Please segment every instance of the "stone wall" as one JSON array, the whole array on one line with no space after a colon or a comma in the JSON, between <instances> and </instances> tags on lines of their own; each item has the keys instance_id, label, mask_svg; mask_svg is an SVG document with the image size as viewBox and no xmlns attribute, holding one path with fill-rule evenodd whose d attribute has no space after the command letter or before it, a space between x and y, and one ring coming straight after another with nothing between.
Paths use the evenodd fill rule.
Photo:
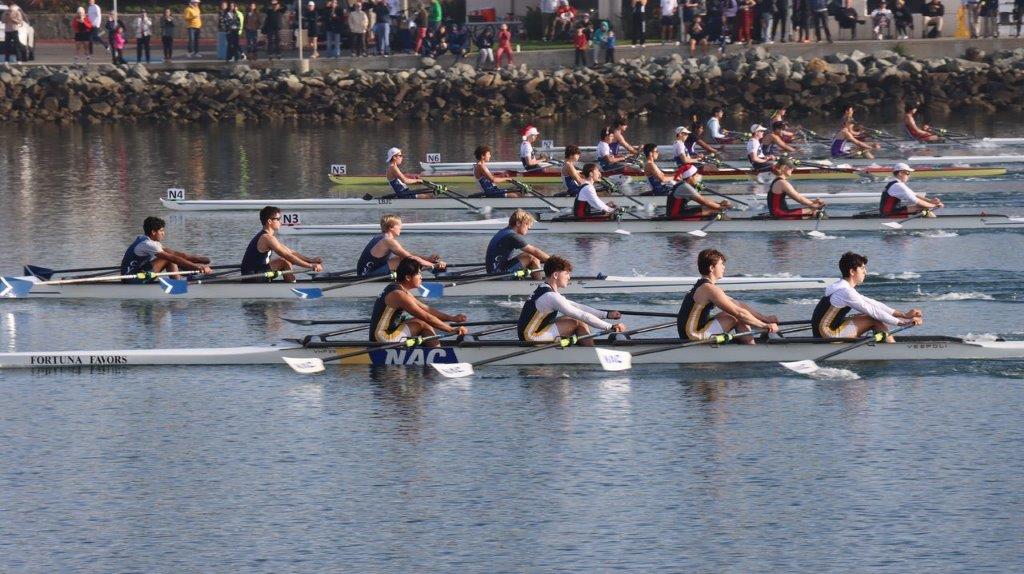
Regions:
<instances>
[{"instance_id":1,"label":"stone wall","mask_svg":"<svg viewBox=\"0 0 1024 574\"><path fill-rule=\"evenodd\" d=\"M0 119L75 122L155 120L194 121L270 120L289 118L323 121L414 119L578 117L584 114L704 114L715 105L729 106L732 113L748 112L759 118L770 109L788 105L792 116L832 112L848 104L891 111L910 100L922 100L933 114L965 109L1021 111L1024 101L1024 48L990 55L969 51L965 58L910 59L893 52L838 54L808 61L772 56L760 48L724 57L683 58L677 54L653 60L639 58L593 70L529 71L525 67L497 72L479 71L463 63L445 69L424 58L421 69L390 72L312 70L301 75L284 69L261 69L240 65L213 71L151 71L140 65L117 67L106 65L97 68L0 66Z\"/></svg>"}]
</instances>

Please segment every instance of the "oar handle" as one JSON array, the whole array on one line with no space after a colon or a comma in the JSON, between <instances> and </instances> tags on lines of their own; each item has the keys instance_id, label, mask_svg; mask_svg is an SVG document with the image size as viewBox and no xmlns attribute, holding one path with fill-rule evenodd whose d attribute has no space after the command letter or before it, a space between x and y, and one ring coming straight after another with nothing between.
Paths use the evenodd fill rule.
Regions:
<instances>
[{"instance_id":1,"label":"oar handle","mask_svg":"<svg viewBox=\"0 0 1024 574\"><path fill-rule=\"evenodd\" d=\"M489 275L461 282L452 282L443 284L446 287L453 287L457 285L464 285L491 280L509 277L521 278L528 277L533 273L541 270L539 269L523 269L510 273L494 275Z\"/></svg>"},{"instance_id":2,"label":"oar handle","mask_svg":"<svg viewBox=\"0 0 1024 574\"><path fill-rule=\"evenodd\" d=\"M852 343L840 349L821 356L813 360L817 362L823 361L868 344L883 342L888 336L915 326L911 324L893 329L887 332L879 332L863 338L862 340Z\"/></svg>"},{"instance_id":3,"label":"oar handle","mask_svg":"<svg viewBox=\"0 0 1024 574\"><path fill-rule=\"evenodd\" d=\"M394 271L389 275L385 275L369 277L359 280L336 285L322 289L321 292L325 292L361 284L376 282L387 280L388 281L393 280L395 276Z\"/></svg>"},{"instance_id":4,"label":"oar handle","mask_svg":"<svg viewBox=\"0 0 1024 574\"><path fill-rule=\"evenodd\" d=\"M420 336L407 338L399 342L382 346L370 347L357 351L323 359L323 363L340 360L376 351L393 349L403 347L415 347L420 346L424 343L458 335L456 332L423 337Z\"/></svg>"}]
</instances>

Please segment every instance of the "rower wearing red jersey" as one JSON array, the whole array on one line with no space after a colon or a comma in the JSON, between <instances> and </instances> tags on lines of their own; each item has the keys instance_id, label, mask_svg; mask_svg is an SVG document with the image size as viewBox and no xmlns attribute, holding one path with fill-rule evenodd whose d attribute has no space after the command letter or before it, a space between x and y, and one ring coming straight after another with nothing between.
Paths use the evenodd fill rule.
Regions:
<instances>
[{"instance_id":1,"label":"rower wearing red jersey","mask_svg":"<svg viewBox=\"0 0 1024 574\"><path fill-rule=\"evenodd\" d=\"M880 149L881 144L877 143L869 143L859 139L852 117L844 116L841 127L834 136L830 148L832 158L864 157L870 159L875 158L871 151Z\"/></svg>"},{"instance_id":2,"label":"rower wearing red jersey","mask_svg":"<svg viewBox=\"0 0 1024 574\"><path fill-rule=\"evenodd\" d=\"M464 323L467 319L465 314L451 315L426 305L415 298L409 291L418 288L422 285L421 265L419 261L413 258L404 258L397 265L395 271L396 280L388 285L376 299L370 319L369 340L375 342L395 342L418 336L428 337L435 335L438 331L463 335L469 333L465 326L452 326L450 322ZM439 340L426 341L423 345L435 347L440 345ZM403 317L403 312L410 314L412 318Z\"/></svg>"},{"instance_id":3,"label":"rower wearing red jersey","mask_svg":"<svg viewBox=\"0 0 1024 574\"><path fill-rule=\"evenodd\" d=\"M767 198L767 203L770 215L774 218L790 220L811 218L816 216L825 208L825 202L820 199L810 200L795 190L790 180L795 165L792 160L785 158L776 163L772 171L776 176L769 186ZM788 204L787 197L792 199L805 207L791 208Z\"/></svg>"},{"instance_id":4,"label":"rower wearing red jersey","mask_svg":"<svg viewBox=\"0 0 1024 574\"><path fill-rule=\"evenodd\" d=\"M703 188L702 177L697 167L688 163L675 171L675 178L680 181L672 190L666 198L666 218L674 220L699 220L719 216L723 211L732 207L731 201L725 200L718 202L703 196L699 191Z\"/></svg>"},{"instance_id":5,"label":"rower wearing red jersey","mask_svg":"<svg viewBox=\"0 0 1024 574\"><path fill-rule=\"evenodd\" d=\"M910 103L906 106L903 118L903 125L905 130L909 137L919 142L939 142L943 139L932 130L931 126L926 124L920 127L916 123L914 116L918 108L917 104Z\"/></svg>"},{"instance_id":6,"label":"rower wearing red jersey","mask_svg":"<svg viewBox=\"0 0 1024 574\"><path fill-rule=\"evenodd\" d=\"M491 158L491 148L485 145L476 147L474 154L477 161L474 165L473 173L481 189L480 193L472 195L471 197L504 198L519 198L523 196L521 193L499 188L498 184L509 182L512 178L495 176L490 170L487 164Z\"/></svg>"},{"instance_id":7,"label":"rower wearing red jersey","mask_svg":"<svg viewBox=\"0 0 1024 574\"><path fill-rule=\"evenodd\" d=\"M583 183L574 201L572 219L578 220L597 221L610 219L616 215L618 207L614 202L605 202L598 196L595 185L601 178L601 170L596 164L586 163L582 169Z\"/></svg>"},{"instance_id":8,"label":"rower wearing red jersey","mask_svg":"<svg viewBox=\"0 0 1024 574\"><path fill-rule=\"evenodd\" d=\"M907 184L911 173L916 171L905 163L897 163L893 168L894 179L887 183L881 195L879 210L880 215L884 217L904 217L925 211L925 217L934 217L932 210L945 206L938 197L930 199L915 193Z\"/></svg>"},{"instance_id":9,"label":"rower wearing red jersey","mask_svg":"<svg viewBox=\"0 0 1024 574\"><path fill-rule=\"evenodd\" d=\"M699 253L697 260L698 267L701 277L685 297L677 315L677 327L680 338L696 341L732 331L743 332L753 329L761 329L771 332L778 332L778 318L773 315L766 315L753 310L749 305L731 298L715 283L724 276L726 257L722 253L714 249L705 249ZM754 344L753 338L749 336L736 338L741 343ZM711 315L716 308L721 309L720 313Z\"/></svg>"},{"instance_id":10,"label":"rower wearing red jersey","mask_svg":"<svg viewBox=\"0 0 1024 574\"><path fill-rule=\"evenodd\" d=\"M828 338L856 338L871 330L878 332L886 332L889 327L905 325L920 325L923 321L923 316L919 308L903 312L895 310L880 302L857 293L856 287L864 282L867 275L867 257L851 252L847 252L839 259L839 267L843 278L827 287L824 296L819 301L813 312L811 322L812 332L815 337ZM894 342L893 337L887 336L887 342ZM848 315L852 311L858 312L854 315Z\"/></svg>"},{"instance_id":11,"label":"rower wearing red jersey","mask_svg":"<svg viewBox=\"0 0 1024 574\"><path fill-rule=\"evenodd\" d=\"M525 171L530 172L543 170L545 166L543 162L549 158L545 155L539 155L535 153L532 144L539 138L540 134L539 129L529 124L522 132L522 142L520 148L520 158Z\"/></svg>"},{"instance_id":12,"label":"rower wearing red jersey","mask_svg":"<svg viewBox=\"0 0 1024 574\"><path fill-rule=\"evenodd\" d=\"M273 206L266 206L259 212L259 216L262 228L250 241L244 253L240 267L241 275L251 275L273 271L291 271L295 265L318 273L322 271L322 258L305 256L283 244L276 235L281 227L281 210ZM297 278L291 273L286 273L283 277L285 281L294 282ZM277 257L272 258L272 254L276 253Z\"/></svg>"},{"instance_id":13,"label":"rower wearing red jersey","mask_svg":"<svg viewBox=\"0 0 1024 574\"><path fill-rule=\"evenodd\" d=\"M402 220L395 214L385 214L380 221L381 233L371 238L364 248L358 260L356 271L359 277L370 277L387 275L396 269L398 264L404 259L412 259L424 267L444 271L447 265L439 256L435 254L428 257L422 257L414 254L405 249L398 241L401 232Z\"/></svg>"}]
</instances>

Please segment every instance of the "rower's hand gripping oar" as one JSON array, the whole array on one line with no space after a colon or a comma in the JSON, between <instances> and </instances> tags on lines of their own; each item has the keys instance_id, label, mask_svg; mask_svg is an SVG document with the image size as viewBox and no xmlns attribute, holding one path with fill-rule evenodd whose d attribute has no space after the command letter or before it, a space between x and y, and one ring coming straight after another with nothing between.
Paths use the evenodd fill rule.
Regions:
<instances>
[{"instance_id":1,"label":"rower's hand gripping oar","mask_svg":"<svg viewBox=\"0 0 1024 574\"><path fill-rule=\"evenodd\" d=\"M902 229L904 224L915 219L926 217L933 217L933 210L939 208L928 208L921 211L900 221L890 221L881 223L882 226L886 228L895 230Z\"/></svg>"},{"instance_id":2,"label":"rower's hand gripping oar","mask_svg":"<svg viewBox=\"0 0 1024 574\"><path fill-rule=\"evenodd\" d=\"M915 326L910 324L892 330L888 332L878 332L871 335L863 337L858 341L844 346L838 350L822 355L812 360L806 360L787 362L779 362L781 366L798 373L808 375L815 373L821 369L816 363L821 362L865 345L884 342L888 336Z\"/></svg>"},{"instance_id":3,"label":"rower's hand gripping oar","mask_svg":"<svg viewBox=\"0 0 1024 574\"><path fill-rule=\"evenodd\" d=\"M416 347L428 342L458 335L458 329L455 332L425 337L410 337L399 342L380 346L373 346L357 351L323 359L317 358L304 358L282 357L285 362L296 372L303 374L311 374L325 371L324 363L342 360L348 358L377 351L406 347Z\"/></svg>"}]
</instances>

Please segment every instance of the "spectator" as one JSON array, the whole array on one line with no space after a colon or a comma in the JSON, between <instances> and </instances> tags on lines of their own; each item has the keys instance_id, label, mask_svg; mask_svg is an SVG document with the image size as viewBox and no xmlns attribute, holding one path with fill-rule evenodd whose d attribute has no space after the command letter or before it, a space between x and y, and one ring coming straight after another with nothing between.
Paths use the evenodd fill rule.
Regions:
<instances>
[{"instance_id":1,"label":"spectator","mask_svg":"<svg viewBox=\"0 0 1024 574\"><path fill-rule=\"evenodd\" d=\"M451 29L449 30L447 42L449 51L455 56L455 63L464 59L470 48L468 34L464 28L458 24L452 24Z\"/></svg>"},{"instance_id":2,"label":"spectator","mask_svg":"<svg viewBox=\"0 0 1024 574\"><path fill-rule=\"evenodd\" d=\"M136 49L136 62L141 62L144 54L146 64L150 63L150 46L152 30L152 20L150 19L146 10L142 9L139 17L137 17L134 23L135 27Z\"/></svg>"},{"instance_id":3,"label":"spectator","mask_svg":"<svg viewBox=\"0 0 1024 574\"><path fill-rule=\"evenodd\" d=\"M722 43L720 48L724 49L724 44L735 40L735 35L737 30L736 23L739 5L737 0L725 0L722 4L723 26L722 35L720 40Z\"/></svg>"},{"instance_id":4,"label":"spectator","mask_svg":"<svg viewBox=\"0 0 1024 574\"><path fill-rule=\"evenodd\" d=\"M308 39L308 48L310 51L310 58L314 59L319 58L318 45L318 39L320 30L319 21L319 12L316 7L316 3L312 0L309 0L302 14L303 22L303 26Z\"/></svg>"},{"instance_id":5,"label":"spectator","mask_svg":"<svg viewBox=\"0 0 1024 574\"><path fill-rule=\"evenodd\" d=\"M336 58L341 56L341 39L345 24L345 15L343 11L339 6L337 0L330 0L327 5L327 11L324 18L326 37L326 43L327 57Z\"/></svg>"},{"instance_id":6,"label":"spectator","mask_svg":"<svg viewBox=\"0 0 1024 574\"><path fill-rule=\"evenodd\" d=\"M900 39L909 39L914 27L913 18L913 14L910 7L905 0L897 0L893 9L893 16L897 34Z\"/></svg>"},{"instance_id":7,"label":"spectator","mask_svg":"<svg viewBox=\"0 0 1024 574\"><path fill-rule=\"evenodd\" d=\"M90 52L92 33L92 25L90 20L87 15L85 8L79 7L71 24L74 35L75 48L74 62L77 66L80 55L84 55L86 63L90 63Z\"/></svg>"},{"instance_id":8,"label":"spectator","mask_svg":"<svg viewBox=\"0 0 1024 574\"><path fill-rule=\"evenodd\" d=\"M681 44L687 40L687 36L690 25L696 15L703 12L702 4L704 0L677 0L679 4L679 43Z\"/></svg>"},{"instance_id":9,"label":"spectator","mask_svg":"<svg viewBox=\"0 0 1024 574\"><path fill-rule=\"evenodd\" d=\"M172 63L173 53L173 44L174 40L176 23L171 11L168 7L160 20L161 37L163 50L164 63Z\"/></svg>"},{"instance_id":10,"label":"spectator","mask_svg":"<svg viewBox=\"0 0 1024 574\"><path fill-rule=\"evenodd\" d=\"M1012 13L1016 30L1015 37L1019 38L1021 34L1022 21L1024 23L1024 0L1014 0L1014 5Z\"/></svg>"},{"instance_id":11,"label":"spectator","mask_svg":"<svg viewBox=\"0 0 1024 574\"><path fill-rule=\"evenodd\" d=\"M587 67L587 60L586 53L588 45L588 41L583 28L578 28L574 37L574 46L575 50L574 67Z\"/></svg>"},{"instance_id":12,"label":"spectator","mask_svg":"<svg viewBox=\"0 0 1024 574\"><path fill-rule=\"evenodd\" d=\"M786 32L786 24L789 17L789 0L774 0L773 11L773 19L770 38L774 38L777 30L780 43L784 43L787 41Z\"/></svg>"},{"instance_id":13,"label":"spectator","mask_svg":"<svg viewBox=\"0 0 1024 574\"><path fill-rule=\"evenodd\" d=\"M275 56L280 60L280 33L284 26L285 10L280 4L278 0L271 0L271 4L266 10L262 30L267 39L267 48L268 60L273 60Z\"/></svg>"},{"instance_id":14,"label":"spectator","mask_svg":"<svg viewBox=\"0 0 1024 574\"><path fill-rule=\"evenodd\" d=\"M811 8L814 10L812 15L814 23L816 41L820 43L822 41L821 30L823 27L828 44L833 42L829 29L828 20L828 0L811 0Z\"/></svg>"},{"instance_id":15,"label":"spectator","mask_svg":"<svg viewBox=\"0 0 1024 574\"><path fill-rule=\"evenodd\" d=\"M425 50L425 55L436 58L448 52L447 33L447 28L443 24L436 29L428 34Z\"/></svg>"},{"instance_id":16,"label":"spectator","mask_svg":"<svg viewBox=\"0 0 1024 574\"><path fill-rule=\"evenodd\" d=\"M974 39L979 37L979 24L980 0L961 0L961 4L966 11L968 23L968 29L970 33L970 38Z\"/></svg>"},{"instance_id":17,"label":"spectator","mask_svg":"<svg viewBox=\"0 0 1024 574\"><path fill-rule=\"evenodd\" d=\"M872 20L873 32L879 41L888 35L892 21L892 12L885 3L878 3L869 15Z\"/></svg>"},{"instance_id":18,"label":"spectator","mask_svg":"<svg viewBox=\"0 0 1024 574\"><path fill-rule=\"evenodd\" d=\"M694 18L691 24L688 32L689 36L690 55L695 56L697 46L700 45L704 47L704 51L707 52L708 38L708 33L704 26L704 21L703 16L698 14Z\"/></svg>"},{"instance_id":19,"label":"spectator","mask_svg":"<svg viewBox=\"0 0 1024 574\"><path fill-rule=\"evenodd\" d=\"M368 15L363 11L360 3L356 2L351 8L347 19L350 34L352 54L354 56L366 56L365 36L368 26Z\"/></svg>"},{"instance_id":20,"label":"spectator","mask_svg":"<svg viewBox=\"0 0 1024 574\"><path fill-rule=\"evenodd\" d=\"M724 19L722 10L724 0L707 0L707 7L703 25L707 33L707 40L712 43L721 41L723 31L723 25Z\"/></svg>"},{"instance_id":21,"label":"spectator","mask_svg":"<svg viewBox=\"0 0 1024 574\"><path fill-rule=\"evenodd\" d=\"M982 22L982 28L981 35L984 37L999 37L998 28L999 0L982 0L979 14Z\"/></svg>"},{"instance_id":22,"label":"spectator","mask_svg":"<svg viewBox=\"0 0 1024 574\"><path fill-rule=\"evenodd\" d=\"M773 29L774 20L775 0L757 0L760 12L761 26L761 42L768 45L773 44Z\"/></svg>"},{"instance_id":23,"label":"spectator","mask_svg":"<svg viewBox=\"0 0 1024 574\"><path fill-rule=\"evenodd\" d=\"M224 7L220 15L220 28L225 32L226 36L227 46L225 58L225 63L233 60L238 61L241 56L241 52L239 44L243 23L237 11L237 7L233 2Z\"/></svg>"},{"instance_id":24,"label":"spectator","mask_svg":"<svg viewBox=\"0 0 1024 574\"><path fill-rule=\"evenodd\" d=\"M736 41L740 43L750 43L752 39L753 14L754 0L738 0L738 6L736 24Z\"/></svg>"},{"instance_id":25,"label":"spectator","mask_svg":"<svg viewBox=\"0 0 1024 574\"><path fill-rule=\"evenodd\" d=\"M793 0L793 13L792 18L795 41L799 43L809 43L809 24L811 11L809 1L811 0Z\"/></svg>"},{"instance_id":26,"label":"spectator","mask_svg":"<svg viewBox=\"0 0 1024 574\"><path fill-rule=\"evenodd\" d=\"M24 17L20 7L12 2L4 13L3 17L5 36L5 63L13 56L15 63L21 61L21 46L19 36L20 30L24 23Z\"/></svg>"},{"instance_id":27,"label":"spectator","mask_svg":"<svg viewBox=\"0 0 1024 574\"><path fill-rule=\"evenodd\" d=\"M940 37L943 25L944 6L940 0L932 0L924 5L922 13L923 16L922 37L935 38Z\"/></svg>"},{"instance_id":28,"label":"spectator","mask_svg":"<svg viewBox=\"0 0 1024 574\"><path fill-rule=\"evenodd\" d=\"M846 29L851 31L851 40L856 39L856 26L865 22L858 18L858 14L852 6L852 0L844 0L844 6L840 8L836 16L837 23L840 30Z\"/></svg>"},{"instance_id":29,"label":"spectator","mask_svg":"<svg viewBox=\"0 0 1024 574\"><path fill-rule=\"evenodd\" d=\"M554 35L554 27L556 10L559 4L558 0L540 0L540 6L543 42L550 42Z\"/></svg>"},{"instance_id":30,"label":"spectator","mask_svg":"<svg viewBox=\"0 0 1024 574\"><path fill-rule=\"evenodd\" d=\"M113 31L109 33L111 50L112 61L113 65L126 64L123 56L123 52L125 44L125 28L123 22L116 18L116 13L111 12L110 17L112 19L107 22L113 22Z\"/></svg>"},{"instance_id":31,"label":"spectator","mask_svg":"<svg viewBox=\"0 0 1024 574\"><path fill-rule=\"evenodd\" d=\"M634 46L640 45L641 46L645 45L646 35L646 8L647 0L630 0L632 8L632 33L631 44Z\"/></svg>"},{"instance_id":32,"label":"spectator","mask_svg":"<svg viewBox=\"0 0 1024 574\"><path fill-rule=\"evenodd\" d=\"M593 65L597 66L599 59L599 50L605 47L608 35L610 31L610 25L607 20L602 20L591 36L591 42L593 46Z\"/></svg>"},{"instance_id":33,"label":"spectator","mask_svg":"<svg viewBox=\"0 0 1024 574\"><path fill-rule=\"evenodd\" d=\"M189 58L195 58L203 56L199 51L199 42L202 23L199 5L199 0L190 0L189 5L183 12L183 16L187 30L188 38L187 50Z\"/></svg>"},{"instance_id":34,"label":"spectator","mask_svg":"<svg viewBox=\"0 0 1024 574\"><path fill-rule=\"evenodd\" d=\"M476 64L477 68L482 69L485 63L490 62L493 66L495 61L493 49L494 39L493 31L490 26L486 26L475 38L475 43L478 49L479 53Z\"/></svg>"},{"instance_id":35,"label":"spectator","mask_svg":"<svg viewBox=\"0 0 1024 574\"><path fill-rule=\"evenodd\" d=\"M378 55L388 56L391 52L390 45L390 9L385 0L378 0L373 8L376 18L373 30L377 40L377 51Z\"/></svg>"},{"instance_id":36,"label":"spectator","mask_svg":"<svg viewBox=\"0 0 1024 574\"><path fill-rule=\"evenodd\" d=\"M614 63L615 59L615 52L616 40L614 31L609 30L608 34L605 41L605 63L608 64Z\"/></svg>"},{"instance_id":37,"label":"spectator","mask_svg":"<svg viewBox=\"0 0 1024 574\"><path fill-rule=\"evenodd\" d=\"M660 0L661 20L661 36L663 44L672 40L675 36L678 5L678 0Z\"/></svg>"},{"instance_id":38,"label":"spectator","mask_svg":"<svg viewBox=\"0 0 1024 574\"><path fill-rule=\"evenodd\" d=\"M428 27L429 26L430 30L436 30L441 25L443 18L443 11L439 0L432 0L430 6Z\"/></svg>"},{"instance_id":39,"label":"spectator","mask_svg":"<svg viewBox=\"0 0 1024 574\"><path fill-rule=\"evenodd\" d=\"M108 45L101 37L100 32L103 28L102 11L95 0L89 0L87 10L87 14L92 26L89 53L92 54L93 43L98 43L103 46L105 50L109 51Z\"/></svg>"},{"instance_id":40,"label":"spectator","mask_svg":"<svg viewBox=\"0 0 1024 574\"><path fill-rule=\"evenodd\" d=\"M422 45L426 37L429 24L429 15L424 4L421 1L419 8L414 16L414 22L416 26L416 40L413 49L414 53L421 54Z\"/></svg>"},{"instance_id":41,"label":"spectator","mask_svg":"<svg viewBox=\"0 0 1024 574\"><path fill-rule=\"evenodd\" d=\"M503 55L507 60L507 65L511 66L513 62L511 35L507 24L503 23L500 26L497 38L498 48L495 57L495 67L500 69Z\"/></svg>"},{"instance_id":42,"label":"spectator","mask_svg":"<svg viewBox=\"0 0 1024 574\"><path fill-rule=\"evenodd\" d=\"M248 11L244 14L244 32L246 40L246 58L254 60L258 59L258 37L262 24L263 18L255 2L250 3Z\"/></svg>"},{"instance_id":43,"label":"spectator","mask_svg":"<svg viewBox=\"0 0 1024 574\"><path fill-rule=\"evenodd\" d=\"M372 31L376 19L376 15L373 11L373 4L372 0L367 0L362 3L362 8L367 18L367 30L364 34L364 46L368 55L369 52L369 48L373 35Z\"/></svg>"},{"instance_id":44,"label":"spectator","mask_svg":"<svg viewBox=\"0 0 1024 574\"><path fill-rule=\"evenodd\" d=\"M568 0L559 0L559 5L555 13L554 34L552 40L558 39L562 39L563 35L567 37L572 28L573 21L576 15L576 11L569 4Z\"/></svg>"}]
</instances>

